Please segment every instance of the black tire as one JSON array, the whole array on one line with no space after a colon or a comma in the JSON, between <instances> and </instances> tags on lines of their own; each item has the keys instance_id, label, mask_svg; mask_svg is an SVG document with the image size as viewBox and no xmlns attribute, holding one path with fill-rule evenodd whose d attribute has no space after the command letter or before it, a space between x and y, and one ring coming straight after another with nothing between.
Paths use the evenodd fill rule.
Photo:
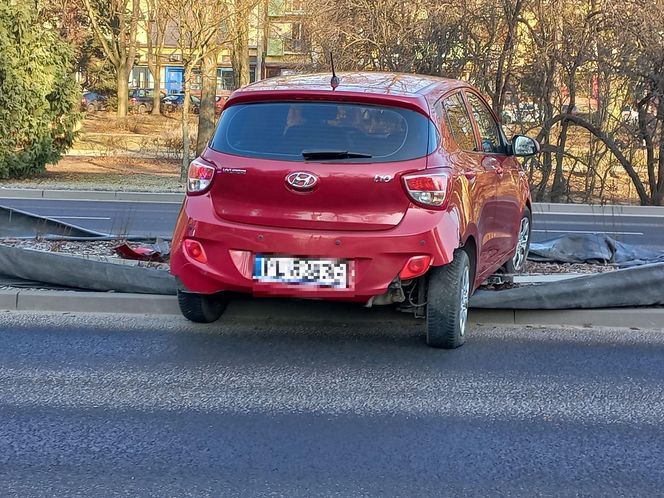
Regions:
<instances>
[{"instance_id":1,"label":"black tire","mask_svg":"<svg viewBox=\"0 0 664 498\"><path fill-rule=\"evenodd\" d=\"M94 103L89 103L87 106L87 112L90 113L95 113L97 109Z\"/></svg>"},{"instance_id":2,"label":"black tire","mask_svg":"<svg viewBox=\"0 0 664 498\"><path fill-rule=\"evenodd\" d=\"M458 249L454 254L454 260L450 263L430 270L428 284L426 322L426 339L429 346L438 348L453 349L461 346L465 341L468 305L468 301L472 288L473 277L469 257L463 249Z\"/></svg>"},{"instance_id":3,"label":"black tire","mask_svg":"<svg viewBox=\"0 0 664 498\"><path fill-rule=\"evenodd\" d=\"M219 319L223 313L227 304L226 300L216 295L209 295L190 293L178 290L177 295L180 310L184 317L193 322L200 323L210 323Z\"/></svg>"},{"instance_id":4,"label":"black tire","mask_svg":"<svg viewBox=\"0 0 664 498\"><path fill-rule=\"evenodd\" d=\"M524 270L530 246L532 229L532 215L530 209L526 206L519 224L517 245L514 256L504 264L505 273L510 274L520 273ZM527 224L526 232L524 235L524 224ZM526 237L524 241L522 236Z\"/></svg>"},{"instance_id":5,"label":"black tire","mask_svg":"<svg viewBox=\"0 0 664 498\"><path fill-rule=\"evenodd\" d=\"M140 104L138 108L138 113L141 114L145 114L147 111L148 110L146 105L144 104Z\"/></svg>"}]
</instances>

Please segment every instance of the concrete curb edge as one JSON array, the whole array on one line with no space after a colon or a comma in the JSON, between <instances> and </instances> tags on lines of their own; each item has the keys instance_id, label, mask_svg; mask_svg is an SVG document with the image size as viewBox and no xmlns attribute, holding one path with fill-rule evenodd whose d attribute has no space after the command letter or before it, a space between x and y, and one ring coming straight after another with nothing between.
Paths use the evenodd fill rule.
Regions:
<instances>
[{"instance_id":1,"label":"concrete curb edge","mask_svg":"<svg viewBox=\"0 0 664 498\"><path fill-rule=\"evenodd\" d=\"M106 313L176 315L180 314L175 296L89 292L30 290L11 289L13 290L0 290L0 311L38 311ZM577 310L501 310L471 309L469 319L472 324L544 325L593 326L649 328L664 329L664 308L614 308L612 309ZM335 319L335 314L317 313L313 321L329 321ZM243 304L233 314L245 314L250 312L250 306ZM304 317L292 315L300 321Z\"/></svg>"},{"instance_id":2,"label":"concrete curb edge","mask_svg":"<svg viewBox=\"0 0 664 498\"><path fill-rule=\"evenodd\" d=\"M120 201L155 202L180 203L184 197L184 192L137 192L115 191L105 191L63 190L46 190L22 188L0 188L0 198L41 198L57 200L75 200Z\"/></svg>"}]
</instances>

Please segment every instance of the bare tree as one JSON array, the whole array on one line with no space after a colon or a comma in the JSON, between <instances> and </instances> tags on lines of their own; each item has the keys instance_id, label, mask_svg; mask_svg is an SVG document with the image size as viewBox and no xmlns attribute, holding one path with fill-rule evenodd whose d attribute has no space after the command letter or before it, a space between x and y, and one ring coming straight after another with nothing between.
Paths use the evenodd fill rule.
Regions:
<instances>
[{"instance_id":1,"label":"bare tree","mask_svg":"<svg viewBox=\"0 0 664 498\"><path fill-rule=\"evenodd\" d=\"M165 10L167 7L167 0L144 0L143 24L144 29L147 37L148 66L153 78L153 101L152 114L160 115L161 95L161 78L162 58L165 45L167 32L169 25L169 18Z\"/></svg>"},{"instance_id":2,"label":"bare tree","mask_svg":"<svg viewBox=\"0 0 664 498\"><path fill-rule=\"evenodd\" d=\"M92 28L104 52L115 69L117 80L117 116L122 117L127 115L128 101L128 80L135 61L137 46L137 32L140 13L140 0L82 0L89 17Z\"/></svg>"},{"instance_id":3,"label":"bare tree","mask_svg":"<svg viewBox=\"0 0 664 498\"><path fill-rule=\"evenodd\" d=\"M181 53L184 72L183 88L184 92L184 100L181 119L183 142L183 153L181 169L181 179L185 181L190 158L189 115L191 96L191 85L195 69L210 51L217 50L221 42L221 27L227 23L230 15L229 6L227 0L208 0L204 2L197 0L164 0L168 6L168 12L177 34L178 46Z\"/></svg>"},{"instance_id":4,"label":"bare tree","mask_svg":"<svg viewBox=\"0 0 664 498\"><path fill-rule=\"evenodd\" d=\"M235 87L239 88L248 84L250 80L249 51L249 23L251 12L258 3L258 0L233 0L233 12L231 20L232 30L231 40L232 44L231 58L231 62L233 69Z\"/></svg>"},{"instance_id":5,"label":"bare tree","mask_svg":"<svg viewBox=\"0 0 664 498\"><path fill-rule=\"evenodd\" d=\"M437 2L426 0L416 0L409 2L397 0L310 0L306 7L312 14L304 19L306 31L309 35L309 55L314 68L327 67L328 53L334 51L336 64L343 69L411 72L426 64L424 54L430 55L441 46L434 42L432 35L437 26L436 22L443 21L445 26L450 26L442 14L446 10L449 19L453 14L452 2L448 0Z\"/></svg>"},{"instance_id":6,"label":"bare tree","mask_svg":"<svg viewBox=\"0 0 664 498\"><path fill-rule=\"evenodd\" d=\"M205 47L201 65L202 88L200 110L199 114L196 153L201 154L212 136L215 125L215 102L217 82L217 61L220 50L225 46L231 46L231 61L233 69L235 87L241 87L247 85L250 81L249 48L249 29L254 11L261 0L235 0L228 8L226 21L218 26L217 36L211 40L209 46Z\"/></svg>"}]
</instances>

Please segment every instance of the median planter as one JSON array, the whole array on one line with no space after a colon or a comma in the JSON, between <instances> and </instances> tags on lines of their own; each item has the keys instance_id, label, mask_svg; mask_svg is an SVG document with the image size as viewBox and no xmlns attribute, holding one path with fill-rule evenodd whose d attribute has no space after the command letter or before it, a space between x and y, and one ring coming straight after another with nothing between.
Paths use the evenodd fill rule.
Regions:
<instances>
[{"instance_id":1,"label":"median planter","mask_svg":"<svg viewBox=\"0 0 664 498\"><path fill-rule=\"evenodd\" d=\"M167 271L91 260L62 254L0 245L0 274L15 278L74 288L99 291L113 291L117 292L171 295L176 294L176 284L174 279Z\"/></svg>"},{"instance_id":2,"label":"median planter","mask_svg":"<svg viewBox=\"0 0 664 498\"><path fill-rule=\"evenodd\" d=\"M512 309L588 309L664 305L664 263L657 263L603 273L554 282L550 282L498 291L477 291L471 299L470 304L471 308Z\"/></svg>"}]
</instances>

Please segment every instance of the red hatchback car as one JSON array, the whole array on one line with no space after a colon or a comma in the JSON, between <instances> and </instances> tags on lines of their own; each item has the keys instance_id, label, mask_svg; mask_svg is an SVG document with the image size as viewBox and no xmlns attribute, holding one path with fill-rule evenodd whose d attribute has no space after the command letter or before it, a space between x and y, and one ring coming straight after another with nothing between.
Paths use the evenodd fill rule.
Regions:
<instances>
[{"instance_id":1,"label":"red hatchback car","mask_svg":"<svg viewBox=\"0 0 664 498\"><path fill-rule=\"evenodd\" d=\"M362 302L369 306L398 303L399 308L426 319L427 343L433 347L454 348L464 343L469 296L488 277L502 267L511 274L524 266L529 246L532 214L526 176L515 156L535 155L540 146L529 137L517 136L508 142L495 116L478 92L465 82L411 74L347 73L332 85L328 74L303 75L265 80L238 90L228 99L214 135L204 153L190 164L186 194L174 234L170 270L179 283L178 299L183 316L198 323L218 320L231 293Z\"/></svg>"}]
</instances>

